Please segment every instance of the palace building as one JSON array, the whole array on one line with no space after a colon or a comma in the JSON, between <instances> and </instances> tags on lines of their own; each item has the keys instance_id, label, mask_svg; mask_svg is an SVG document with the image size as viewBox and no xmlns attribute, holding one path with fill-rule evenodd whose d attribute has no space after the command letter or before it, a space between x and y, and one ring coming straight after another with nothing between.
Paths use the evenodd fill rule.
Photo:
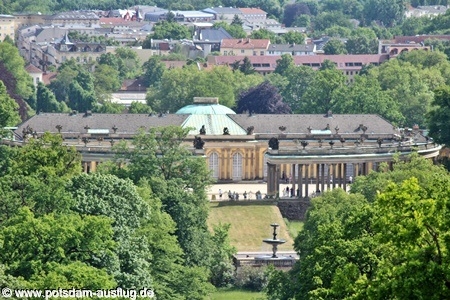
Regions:
<instances>
[{"instance_id":1,"label":"palace building","mask_svg":"<svg viewBox=\"0 0 450 300\"><path fill-rule=\"evenodd\" d=\"M415 151L428 158L435 159L439 154L441 147L425 136L419 128L399 129L378 115L364 114L357 115L335 114L328 112L322 115L287 114L237 114L229 108L219 104L217 98L199 98L194 98L194 103L182 108L173 114L99 114L87 112L83 113L40 113L19 125L15 131L15 144L21 144L33 136L37 137L46 132L60 133L64 139L64 143L75 147L82 155L83 167L85 172L95 171L98 164L109 159L114 155L111 149L115 142L121 140L131 141L139 129L173 125L191 129L185 142L192 152L205 157L213 176L217 181L226 182L253 180L268 180L268 195L278 195L279 180L287 180L298 197L305 197L317 191L340 187L345 188L347 183L359 175L364 175L372 170L376 171L382 162L391 165L396 156L405 157ZM316 185L316 190L310 191L307 183Z\"/></svg>"}]
</instances>

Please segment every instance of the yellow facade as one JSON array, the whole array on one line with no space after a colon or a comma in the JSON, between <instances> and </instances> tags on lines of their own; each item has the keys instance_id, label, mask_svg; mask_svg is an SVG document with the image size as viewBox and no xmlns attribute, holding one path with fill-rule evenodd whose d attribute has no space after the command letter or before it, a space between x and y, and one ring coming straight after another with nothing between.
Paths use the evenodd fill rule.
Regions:
<instances>
[{"instance_id":1,"label":"yellow facade","mask_svg":"<svg viewBox=\"0 0 450 300\"><path fill-rule=\"evenodd\" d=\"M13 41L15 37L15 20L14 16L10 15L0 15L0 41L3 41L8 35Z\"/></svg>"}]
</instances>

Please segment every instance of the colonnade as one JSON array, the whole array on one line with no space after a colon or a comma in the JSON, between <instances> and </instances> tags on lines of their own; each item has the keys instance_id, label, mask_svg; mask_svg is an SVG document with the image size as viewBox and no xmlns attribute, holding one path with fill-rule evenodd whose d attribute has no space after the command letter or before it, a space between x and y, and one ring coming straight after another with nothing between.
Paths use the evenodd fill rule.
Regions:
<instances>
[{"instance_id":1,"label":"colonnade","mask_svg":"<svg viewBox=\"0 0 450 300\"><path fill-rule=\"evenodd\" d=\"M348 183L353 181L354 177L361 175L367 175L369 171L375 168L377 164L371 162L353 163L344 163L324 163L302 164L291 164L289 178L293 179L288 184L295 197L303 198L315 193L336 188L337 187L346 190ZM280 165L268 163L268 176L267 180L268 184L267 190L269 195L273 197L279 195L280 177ZM311 190L311 184L315 184L315 189Z\"/></svg>"}]
</instances>

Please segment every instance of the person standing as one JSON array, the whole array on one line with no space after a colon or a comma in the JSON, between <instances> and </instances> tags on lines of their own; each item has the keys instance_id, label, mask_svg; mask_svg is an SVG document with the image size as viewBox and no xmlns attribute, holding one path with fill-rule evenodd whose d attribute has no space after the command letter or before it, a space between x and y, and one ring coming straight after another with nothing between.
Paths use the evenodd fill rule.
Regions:
<instances>
[{"instance_id":1,"label":"person standing","mask_svg":"<svg viewBox=\"0 0 450 300\"><path fill-rule=\"evenodd\" d=\"M222 200L222 191L223 190L219 189L219 199Z\"/></svg>"}]
</instances>

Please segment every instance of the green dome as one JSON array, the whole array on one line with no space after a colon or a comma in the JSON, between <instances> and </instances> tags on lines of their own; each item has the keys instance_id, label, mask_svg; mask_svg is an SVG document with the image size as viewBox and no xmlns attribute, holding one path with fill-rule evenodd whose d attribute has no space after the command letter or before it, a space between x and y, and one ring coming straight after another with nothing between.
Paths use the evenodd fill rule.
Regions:
<instances>
[{"instance_id":1,"label":"green dome","mask_svg":"<svg viewBox=\"0 0 450 300\"><path fill-rule=\"evenodd\" d=\"M176 114L206 114L216 115L231 114L235 114L235 112L229 108L225 106L218 104L194 104L183 107L176 112Z\"/></svg>"},{"instance_id":2,"label":"green dome","mask_svg":"<svg viewBox=\"0 0 450 300\"><path fill-rule=\"evenodd\" d=\"M218 104L218 98L196 97L194 99L194 104L188 105L178 110L175 114L182 114L205 115L217 115L236 114L233 110L225 106Z\"/></svg>"}]
</instances>

